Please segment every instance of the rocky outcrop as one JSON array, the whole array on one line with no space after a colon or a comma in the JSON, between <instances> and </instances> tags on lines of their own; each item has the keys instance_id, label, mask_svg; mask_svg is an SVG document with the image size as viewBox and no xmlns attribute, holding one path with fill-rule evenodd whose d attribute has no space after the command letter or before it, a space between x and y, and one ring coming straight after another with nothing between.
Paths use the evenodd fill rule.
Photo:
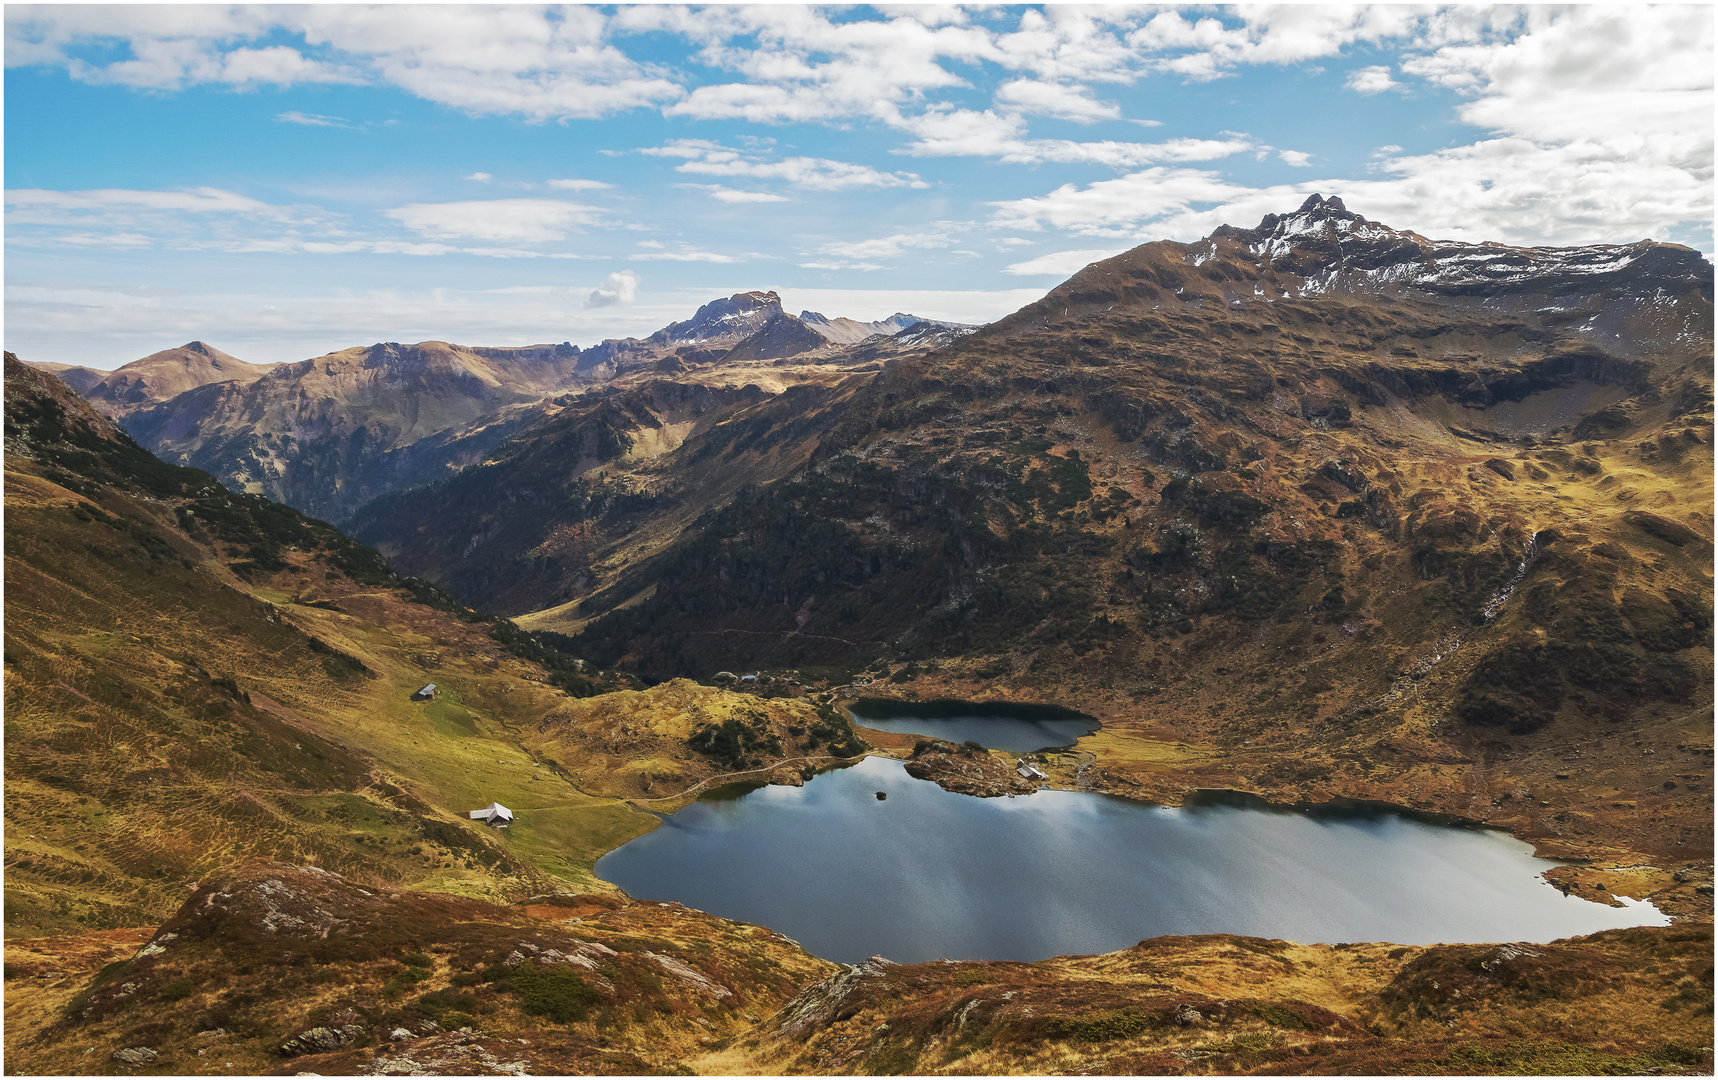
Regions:
<instances>
[{"instance_id":1,"label":"rocky outcrop","mask_svg":"<svg viewBox=\"0 0 1718 1080\"><path fill-rule=\"evenodd\" d=\"M279 1051L282 1056L293 1057L309 1054L331 1052L345 1046L366 1033L366 1028L358 1023L338 1029L324 1026L315 1027L302 1032L282 1044Z\"/></svg>"},{"instance_id":2,"label":"rocky outcrop","mask_svg":"<svg viewBox=\"0 0 1718 1080\"><path fill-rule=\"evenodd\" d=\"M776 1034L788 1038L802 1037L829 1024L868 981L882 978L888 968L898 965L877 954L856 965L850 965L799 993L778 1014L774 1021Z\"/></svg>"},{"instance_id":3,"label":"rocky outcrop","mask_svg":"<svg viewBox=\"0 0 1718 1080\"><path fill-rule=\"evenodd\" d=\"M1038 783L1020 776L1012 760L969 745L958 745L940 740L921 740L906 763L905 772L918 779L931 781L948 791L978 797L998 797L1033 793L1038 789Z\"/></svg>"}]
</instances>

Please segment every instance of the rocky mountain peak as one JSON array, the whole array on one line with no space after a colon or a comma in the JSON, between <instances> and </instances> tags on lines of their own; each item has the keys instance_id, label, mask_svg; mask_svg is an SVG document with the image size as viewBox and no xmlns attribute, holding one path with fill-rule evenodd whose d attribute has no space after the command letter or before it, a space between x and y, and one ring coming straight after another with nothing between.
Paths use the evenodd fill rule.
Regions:
<instances>
[{"instance_id":1,"label":"rocky mountain peak","mask_svg":"<svg viewBox=\"0 0 1718 1080\"><path fill-rule=\"evenodd\" d=\"M1434 241L1412 231L1395 229L1348 210L1339 197L1312 194L1292 214L1267 214L1255 229L1219 227L1206 243L1229 239L1241 241L1247 254L1276 269L1305 277L1305 290L1315 292L1340 287L1369 291L1385 286L1400 285L1446 293L1484 295L1530 291L1556 294L1600 288L1600 281L1623 273L1655 288L1698 288L1711 295L1712 266L1690 249L1643 240L1636 243L1524 248L1494 242Z\"/></svg>"},{"instance_id":2,"label":"rocky mountain peak","mask_svg":"<svg viewBox=\"0 0 1718 1080\"><path fill-rule=\"evenodd\" d=\"M759 291L755 290L712 301L701 306L691 319L671 324L650 337L652 343L680 342L698 343L715 339L737 340L754 332L772 317L782 313L781 300L775 291Z\"/></svg>"}]
</instances>

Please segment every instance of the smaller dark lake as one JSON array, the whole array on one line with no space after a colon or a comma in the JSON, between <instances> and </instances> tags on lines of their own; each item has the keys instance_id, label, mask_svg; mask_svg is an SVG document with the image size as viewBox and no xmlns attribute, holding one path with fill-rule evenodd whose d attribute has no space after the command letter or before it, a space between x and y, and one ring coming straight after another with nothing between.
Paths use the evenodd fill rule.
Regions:
<instances>
[{"instance_id":1,"label":"smaller dark lake","mask_svg":"<svg viewBox=\"0 0 1718 1080\"><path fill-rule=\"evenodd\" d=\"M957 743L974 741L985 747L1018 754L1069 746L1100 728L1098 722L1080 714L1052 707L1002 703L990 704L952 701L907 703L863 698L850 709L857 725L881 731L934 737Z\"/></svg>"},{"instance_id":2,"label":"smaller dark lake","mask_svg":"<svg viewBox=\"0 0 1718 1080\"><path fill-rule=\"evenodd\" d=\"M1616 909L1562 894L1538 875L1553 864L1532 857L1530 846L1500 833L1430 824L1387 812L1324 815L1263 810L1227 802L1162 809L1107 796L1047 790L1016 798L977 799L908 777L898 761L873 756L851 767L821 774L802 787L735 788L667 817L662 826L599 859L596 872L640 899L671 901L776 929L825 958L854 963L877 952L901 963L939 958L1036 960L1060 954L1108 952L1156 935L1225 932L1310 942L1391 941L1400 943L1542 941L1614 927L1667 924L1666 916L1644 901Z\"/></svg>"}]
</instances>

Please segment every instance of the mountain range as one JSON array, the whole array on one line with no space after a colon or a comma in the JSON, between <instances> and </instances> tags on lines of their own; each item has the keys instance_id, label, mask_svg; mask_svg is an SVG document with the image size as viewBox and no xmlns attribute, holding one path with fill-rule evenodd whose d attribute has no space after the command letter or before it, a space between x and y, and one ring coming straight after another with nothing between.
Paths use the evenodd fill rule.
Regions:
<instances>
[{"instance_id":1,"label":"mountain range","mask_svg":"<svg viewBox=\"0 0 1718 1080\"><path fill-rule=\"evenodd\" d=\"M667 371L680 380L727 385L755 382L773 392L798 382L824 379L945 344L971 328L898 314L876 323L785 312L776 293L750 292L705 304L693 316L642 339L610 339L585 350L569 344L505 348L470 347L436 342L355 347L298 363L252 366L199 341L154 354L107 373L52 364L55 373L164 460L208 470L234 490L260 493L329 520L343 521L365 501L401 488L426 483L482 459L497 444L560 408L552 399L611 388Z\"/></svg>"},{"instance_id":2,"label":"mountain range","mask_svg":"<svg viewBox=\"0 0 1718 1080\"><path fill-rule=\"evenodd\" d=\"M517 349L379 345L261 370L194 342L92 381L71 368L52 378L6 357L7 1056L27 1072L150 1070L200 1071L212 1052L232 1071L833 1072L1709 1072L1712 1029L1713 274L1697 251L1654 242L1555 249L1431 241L1314 195L1296 210L1186 244L1158 241L1091 265L1032 305L977 330L900 316L870 325L783 312L773 292L737 293L645 338ZM829 965L771 931L621 894L593 873L594 860L723 778L789 784L862 753L909 754L915 740L854 728L840 706L858 694L923 703L1057 703L1103 723L1048 769L1053 786L1175 805L1199 788L1248 791L1279 805L1379 805L1507 831L1561 862L1545 878L1586 900L1649 899L1678 922L1539 945L1300 945L1224 935L1153 939L1117 953L1034 962ZM503 835L466 818L490 800L525 809Z\"/></svg>"}]
</instances>

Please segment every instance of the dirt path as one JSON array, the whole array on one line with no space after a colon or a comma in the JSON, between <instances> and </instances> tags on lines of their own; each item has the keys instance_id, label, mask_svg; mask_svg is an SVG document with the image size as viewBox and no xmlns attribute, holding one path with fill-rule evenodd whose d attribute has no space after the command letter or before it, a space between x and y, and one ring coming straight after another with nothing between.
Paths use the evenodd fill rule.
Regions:
<instances>
[{"instance_id":1,"label":"dirt path","mask_svg":"<svg viewBox=\"0 0 1718 1080\"><path fill-rule=\"evenodd\" d=\"M1074 780L1077 791L1090 792L1092 788L1092 782L1089 774L1091 769L1095 766L1097 760L1096 755L1088 751L1075 751L1086 759L1077 767Z\"/></svg>"},{"instance_id":2,"label":"dirt path","mask_svg":"<svg viewBox=\"0 0 1718 1080\"><path fill-rule=\"evenodd\" d=\"M717 774L693 785L676 794L649 798L634 798L625 800L643 809L642 804L676 800L693 794L715 783L732 778L748 776L767 775L776 769L796 762L835 761L856 762L872 754L865 754L850 758L838 758L832 755L802 756L784 759L768 766L757 769Z\"/></svg>"}]
</instances>

